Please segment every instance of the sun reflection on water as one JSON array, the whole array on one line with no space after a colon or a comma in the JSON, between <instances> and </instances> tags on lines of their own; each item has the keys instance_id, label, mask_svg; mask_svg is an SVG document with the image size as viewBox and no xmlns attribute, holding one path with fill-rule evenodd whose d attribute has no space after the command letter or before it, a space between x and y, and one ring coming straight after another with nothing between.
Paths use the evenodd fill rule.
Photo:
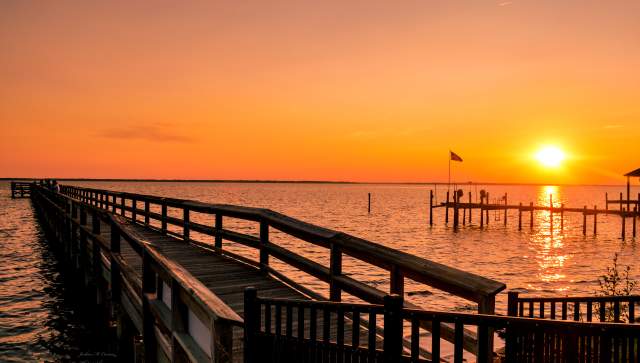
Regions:
<instances>
[{"instance_id":1,"label":"sun reflection on water","mask_svg":"<svg viewBox=\"0 0 640 363\"><path fill-rule=\"evenodd\" d=\"M536 290L544 290L543 283L552 282L556 284L555 291L562 291L568 289L568 285L557 287L557 283L560 282L566 278L565 265L572 255L568 250L565 244L565 237L561 228L562 224L560 213L556 212L552 214L547 210L534 211L534 219L535 227L531 235L530 248L534 253L535 258L539 267L537 279L541 282L540 286L534 286L530 285L530 288ZM552 203L554 208L559 208L562 201L562 194L560 188L556 186L544 186L539 189L537 200L537 205L548 206Z\"/></svg>"}]
</instances>

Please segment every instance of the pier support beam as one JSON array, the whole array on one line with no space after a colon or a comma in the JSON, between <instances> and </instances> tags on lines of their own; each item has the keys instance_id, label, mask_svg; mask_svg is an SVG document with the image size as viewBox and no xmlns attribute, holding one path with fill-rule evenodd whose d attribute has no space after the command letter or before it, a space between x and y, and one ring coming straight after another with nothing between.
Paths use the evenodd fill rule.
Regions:
<instances>
[{"instance_id":1,"label":"pier support beam","mask_svg":"<svg viewBox=\"0 0 640 363\"><path fill-rule=\"evenodd\" d=\"M593 218L594 227L593 232L594 230L594 237L597 233L597 207L598 206L594 205L594 220Z\"/></svg>"},{"instance_id":2,"label":"pier support beam","mask_svg":"<svg viewBox=\"0 0 640 363\"><path fill-rule=\"evenodd\" d=\"M585 205L583 209L583 235L586 235L586 231L587 215L587 206Z\"/></svg>"}]
</instances>

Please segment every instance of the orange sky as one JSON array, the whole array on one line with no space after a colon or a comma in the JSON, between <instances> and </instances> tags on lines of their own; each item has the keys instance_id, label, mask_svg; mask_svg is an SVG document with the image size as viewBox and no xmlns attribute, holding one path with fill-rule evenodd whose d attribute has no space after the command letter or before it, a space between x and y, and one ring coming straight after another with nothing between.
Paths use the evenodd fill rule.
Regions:
<instances>
[{"instance_id":1,"label":"orange sky","mask_svg":"<svg viewBox=\"0 0 640 363\"><path fill-rule=\"evenodd\" d=\"M305 1L228 1L178 2L6 1L0 3L0 177L177 178L235 179L299 179L369 181L446 181L449 147L466 160L455 165L454 177L461 181L568 183L623 183L620 174L640 166L640 1ZM544 170L531 157L543 144L555 144L567 151L568 159L560 169Z\"/></svg>"}]
</instances>

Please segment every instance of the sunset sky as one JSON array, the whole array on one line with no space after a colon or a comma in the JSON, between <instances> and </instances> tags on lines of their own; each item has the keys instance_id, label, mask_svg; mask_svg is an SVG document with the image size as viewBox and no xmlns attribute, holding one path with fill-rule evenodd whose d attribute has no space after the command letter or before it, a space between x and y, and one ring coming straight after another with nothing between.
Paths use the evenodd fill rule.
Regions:
<instances>
[{"instance_id":1,"label":"sunset sky","mask_svg":"<svg viewBox=\"0 0 640 363\"><path fill-rule=\"evenodd\" d=\"M0 2L0 177L44 177L321 180L417 182L446 181L449 148L465 160L454 165L454 178L460 181L560 183L623 183L622 173L640 167L640 1L343 1L85 1L4 1ZM545 167L536 161L535 153L545 145L555 145L567 154L560 167Z\"/></svg>"}]
</instances>

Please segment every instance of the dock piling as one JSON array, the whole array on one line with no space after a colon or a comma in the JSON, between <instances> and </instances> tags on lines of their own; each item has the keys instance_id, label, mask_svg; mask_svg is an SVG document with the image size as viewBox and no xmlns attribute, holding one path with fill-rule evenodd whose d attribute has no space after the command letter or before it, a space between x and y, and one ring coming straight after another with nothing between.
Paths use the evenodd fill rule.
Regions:
<instances>
[{"instance_id":1,"label":"dock piling","mask_svg":"<svg viewBox=\"0 0 640 363\"><path fill-rule=\"evenodd\" d=\"M449 205L450 193L451 192L447 191L446 196L445 213L445 224L448 224L449 218Z\"/></svg>"},{"instance_id":2,"label":"dock piling","mask_svg":"<svg viewBox=\"0 0 640 363\"><path fill-rule=\"evenodd\" d=\"M522 202L519 203L518 214L518 230L521 231L522 229Z\"/></svg>"},{"instance_id":3,"label":"dock piling","mask_svg":"<svg viewBox=\"0 0 640 363\"><path fill-rule=\"evenodd\" d=\"M586 235L586 229L587 211L587 207L585 204L583 212L583 235Z\"/></svg>"},{"instance_id":4,"label":"dock piling","mask_svg":"<svg viewBox=\"0 0 640 363\"><path fill-rule=\"evenodd\" d=\"M484 225L484 210L483 203L484 199L483 196L481 196L480 201L480 227L482 228Z\"/></svg>"},{"instance_id":5,"label":"dock piling","mask_svg":"<svg viewBox=\"0 0 640 363\"><path fill-rule=\"evenodd\" d=\"M622 240L624 240L626 236L626 217L623 213L622 215L622 221L621 236Z\"/></svg>"},{"instance_id":6,"label":"dock piling","mask_svg":"<svg viewBox=\"0 0 640 363\"><path fill-rule=\"evenodd\" d=\"M371 212L371 193L368 193L368 214L372 213Z\"/></svg>"},{"instance_id":7,"label":"dock piling","mask_svg":"<svg viewBox=\"0 0 640 363\"><path fill-rule=\"evenodd\" d=\"M507 209L508 204L507 200L508 196L506 192L504 195L504 202L505 206L504 213L504 225L506 228L507 224L507 217L508 207Z\"/></svg>"},{"instance_id":8,"label":"dock piling","mask_svg":"<svg viewBox=\"0 0 640 363\"><path fill-rule=\"evenodd\" d=\"M637 211L637 207L634 207L634 213L632 216L632 227L633 225L632 233L634 239L636 236L636 230L637 216L636 218Z\"/></svg>"},{"instance_id":9,"label":"dock piling","mask_svg":"<svg viewBox=\"0 0 640 363\"><path fill-rule=\"evenodd\" d=\"M530 227L531 231L533 229L534 221L534 213L533 202L530 202Z\"/></svg>"},{"instance_id":10,"label":"dock piling","mask_svg":"<svg viewBox=\"0 0 640 363\"><path fill-rule=\"evenodd\" d=\"M469 207L468 214L468 221L470 225L472 222L472 216L471 218L472 210L472 209L473 208ZM469 205L471 205L472 201L472 194L470 190L468 194L469 201ZM639 199L640 201L640 198Z\"/></svg>"},{"instance_id":11,"label":"dock piling","mask_svg":"<svg viewBox=\"0 0 640 363\"><path fill-rule=\"evenodd\" d=\"M564 229L564 203L562 203L560 209L560 215L561 231L565 230Z\"/></svg>"},{"instance_id":12,"label":"dock piling","mask_svg":"<svg viewBox=\"0 0 640 363\"><path fill-rule=\"evenodd\" d=\"M594 235L598 234L597 233L597 207L598 206L594 205Z\"/></svg>"},{"instance_id":13,"label":"dock piling","mask_svg":"<svg viewBox=\"0 0 640 363\"><path fill-rule=\"evenodd\" d=\"M433 190L430 190L429 210L429 223L431 227L433 224L433 201L434 195Z\"/></svg>"}]
</instances>

